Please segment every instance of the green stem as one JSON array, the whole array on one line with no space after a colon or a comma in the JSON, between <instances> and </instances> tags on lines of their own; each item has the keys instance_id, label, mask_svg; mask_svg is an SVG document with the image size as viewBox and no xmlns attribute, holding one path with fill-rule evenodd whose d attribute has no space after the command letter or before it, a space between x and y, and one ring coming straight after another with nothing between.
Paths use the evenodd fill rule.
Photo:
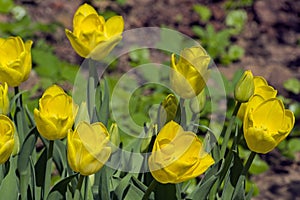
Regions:
<instances>
[{"instance_id":1,"label":"green stem","mask_svg":"<svg viewBox=\"0 0 300 200\"><path fill-rule=\"evenodd\" d=\"M247 174L250 167L256 155L256 152L251 151L251 152L247 160L242 172L242 175L246 176L246 174Z\"/></svg>"},{"instance_id":2,"label":"green stem","mask_svg":"<svg viewBox=\"0 0 300 200\"><path fill-rule=\"evenodd\" d=\"M89 74L87 86L87 103L88 111L90 119L91 123L92 122L96 121L94 114L95 103L95 99L98 76L97 78L97 72L96 70L94 61L91 59L90 58L88 63L89 67Z\"/></svg>"},{"instance_id":3,"label":"green stem","mask_svg":"<svg viewBox=\"0 0 300 200\"><path fill-rule=\"evenodd\" d=\"M145 193L142 199L143 200L148 200L151 193L155 188L157 186L158 182L154 179L153 180L150 184Z\"/></svg>"},{"instance_id":4,"label":"green stem","mask_svg":"<svg viewBox=\"0 0 300 200\"><path fill-rule=\"evenodd\" d=\"M235 121L236 116L241 105L241 104L242 103L238 102L235 107L230 120L229 125L226 130L224 137L223 142L221 147L220 158L223 158L225 155L226 150L228 142L230 138L231 133L233 125Z\"/></svg>"},{"instance_id":5,"label":"green stem","mask_svg":"<svg viewBox=\"0 0 300 200\"><path fill-rule=\"evenodd\" d=\"M46 199L50 190L51 182L51 177L52 165L52 161L54 145L54 141L50 139L47 153L47 160L45 174L44 191L44 199Z\"/></svg>"},{"instance_id":6,"label":"green stem","mask_svg":"<svg viewBox=\"0 0 300 200\"><path fill-rule=\"evenodd\" d=\"M81 190L82 186L85 176L80 174L80 175L77 185L76 190L82 191Z\"/></svg>"},{"instance_id":7,"label":"green stem","mask_svg":"<svg viewBox=\"0 0 300 200\"><path fill-rule=\"evenodd\" d=\"M85 178L84 194L84 200L87 200L88 192L88 184L89 178L87 175Z\"/></svg>"}]
</instances>

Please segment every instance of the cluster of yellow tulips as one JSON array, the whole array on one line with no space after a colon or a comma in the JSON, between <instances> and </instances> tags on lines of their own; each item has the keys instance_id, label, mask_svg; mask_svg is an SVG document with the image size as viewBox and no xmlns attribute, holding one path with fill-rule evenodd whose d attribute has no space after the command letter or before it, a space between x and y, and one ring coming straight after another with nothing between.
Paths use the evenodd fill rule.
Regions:
<instances>
[{"instance_id":1,"label":"cluster of yellow tulips","mask_svg":"<svg viewBox=\"0 0 300 200\"><path fill-rule=\"evenodd\" d=\"M100 122L91 123L87 121L80 121L74 124L79 107L69 95L58 85L53 85L46 89L39 101L39 107L34 109L33 115L36 128L41 137L51 142L55 140L66 140L67 158L70 168L84 176L95 174L104 166L114 151L110 141L111 137L105 125ZM162 111L160 117L165 120L159 125L160 129L153 143L148 142L151 154L147 160L149 169L153 178L160 183L165 184L170 183L174 184L183 182L199 176L205 172L217 162L210 153L205 151L204 142L192 131L184 130L186 126L181 126L176 117L179 107L177 97L171 93L161 104ZM293 112L284 108L283 102L276 97L277 91L262 77L252 75L251 71L246 71L241 78L235 88L234 96L239 108L237 115L243 122L243 135L250 150L257 153L267 153L274 149L280 142L286 138L293 128L295 121ZM13 156L17 155L20 148L16 121L12 120L12 116L9 95L9 87L17 87L28 78L32 67L31 52L32 41L23 42L20 37L10 37L6 39L0 38L0 164L6 163ZM82 57L99 61L105 58L122 39L122 34L124 27L124 22L122 16L114 16L107 20L100 16L93 7L84 3L75 13L73 21L73 31L65 30L66 35L75 51ZM175 94L184 100L190 100L191 111L198 114L204 106L206 98L204 89L209 78L211 58L201 46L194 46L183 50L177 58L175 54L171 55L170 83Z\"/></svg>"}]
</instances>

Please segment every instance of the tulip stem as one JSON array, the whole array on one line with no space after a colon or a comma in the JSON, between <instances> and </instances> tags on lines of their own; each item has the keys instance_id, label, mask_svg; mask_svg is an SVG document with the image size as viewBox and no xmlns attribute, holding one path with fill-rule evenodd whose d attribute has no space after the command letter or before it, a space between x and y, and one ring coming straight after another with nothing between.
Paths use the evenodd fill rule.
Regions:
<instances>
[{"instance_id":1,"label":"tulip stem","mask_svg":"<svg viewBox=\"0 0 300 200\"><path fill-rule=\"evenodd\" d=\"M256 152L251 151L251 152L247 160L242 172L242 175L246 176L246 174L247 174L250 167L256 155Z\"/></svg>"},{"instance_id":2,"label":"tulip stem","mask_svg":"<svg viewBox=\"0 0 300 200\"><path fill-rule=\"evenodd\" d=\"M77 190L79 190L80 191L82 187L82 186L85 176L80 174L76 189Z\"/></svg>"},{"instance_id":3,"label":"tulip stem","mask_svg":"<svg viewBox=\"0 0 300 200\"><path fill-rule=\"evenodd\" d=\"M48 148L47 153L47 158L45 174L44 187L44 199L46 199L48 195L50 189L51 183L51 176L52 162L53 150L54 146L54 142L55 141L51 140L50 139Z\"/></svg>"},{"instance_id":4,"label":"tulip stem","mask_svg":"<svg viewBox=\"0 0 300 200\"><path fill-rule=\"evenodd\" d=\"M154 179L153 179L146 191L142 199L143 200L148 200L151 193L155 188L157 186L158 182Z\"/></svg>"},{"instance_id":5,"label":"tulip stem","mask_svg":"<svg viewBox=\"0 0 300 200\"><path fill-rule=\"evenodd\" d=\"M241 102L237 102L236 106L235 106L234 110L230 119L229 125L226 130L224 137L223 142L221 147L220 158L223 158L225 155L226 150L227 146L231 133L233 125L235 121L235 118L241 105Z\"/></svg>"}]
</instances>

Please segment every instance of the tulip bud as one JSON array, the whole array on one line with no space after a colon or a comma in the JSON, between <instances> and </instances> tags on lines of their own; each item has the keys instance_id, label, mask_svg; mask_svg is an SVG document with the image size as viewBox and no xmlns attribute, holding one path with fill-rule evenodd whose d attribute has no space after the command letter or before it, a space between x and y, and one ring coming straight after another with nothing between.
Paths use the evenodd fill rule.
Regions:
<instances>
[{"instance_id":1,"label":"tulip bud","mask_svg":"<svg viewBox=\"0 0 300 200\"><path fill-rule=\"evenodd\" d=\"M111 137L110 140L113 145L112 146L112 152L118 151L117 150L120 144L120 139L118 127L116 123L113 123L110 128L110 131L109 132Z\"/></svg>"},{"instance_id":2,"label":"tulip bud","mask_svg":"<svg viewBox=\"0 0 300 200\"><path fill-rule=\"evenodd\" d=\"M206 101L206 94L204 89L197 97L190 100L190 104L189 105L191 110L194 114L198 114L199 113L204 109Z\"/></svg>"},{"instance_id":3,"label":"tulip bud","mask_svg":"<svg viewBox=\"0 0 300 200\"><path fill-rule=\"evenodd\" d=\"M0 114L2 114L7 115L9 111L9 103L8 90L8 86L6 82L5 81L4 85L1 85L0 83Z\"/></svg>"},{"instance_id":4,"label":"tulip bud","mask_svg":"<svg viewBox=\"0 0 300 200\"><path fill-rule=\"evenodd\" d=\"M234 92L234 96L237 101L243 103L248 102L248 101L252 96L254 93L254 84L252 72L250 70L246 70L243 75L239 81L238 82L235 88Z\"/></svg>"},{"instance_id":5,"label":"tulip bud","mask_svg":"<svg viewBox=\"0 0 300 200\"><path fill-rule=\"evenodd\" d=\"M173 94L169 94L162 102L160 107L159 110L159 122L161 128L165 123L166 123L174 119L176 115L178 103L177 99Z\"/></svg>"}]
</instances>

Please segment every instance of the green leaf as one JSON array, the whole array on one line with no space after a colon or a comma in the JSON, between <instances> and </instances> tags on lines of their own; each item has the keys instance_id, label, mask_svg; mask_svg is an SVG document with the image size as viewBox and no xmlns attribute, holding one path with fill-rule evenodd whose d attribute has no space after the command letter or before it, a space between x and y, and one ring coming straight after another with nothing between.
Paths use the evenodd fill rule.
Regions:
<instances>
[{"instance_id":1,"label":"green leaf","mask_svg":"<svg viewBox=\"0 0 300 200\"><path fill-rule=\"evenodd\" d=\"M98 190L99 199L101 200L105 200L110 199L109 181L110 176L109 178L107 175L107 166L104 165L100 171L100 175L99 179L100 179L99 183Z\"/></svg>"},{"instance_id":2,"label":"green leaf","mask_svg":"<svg viewBox=\"0 0 300 200\"><path fill-rule=\"evenodd\" d=\"M8 174L7 175L3 180L1 184L0 189L1 199L8 199L6 200L13 199L18 199L18 186L17 182L18 178L16 175L15 170L16 168L14 160L16 158L12 158L11 161L10 169Z\"/></svg>"},{"instance_id":3,"label":"green leaf","mask_svg":"<svg viewBox=\"0 0 300 200\"><path fill-rule=\"evenodd\" d=\"M20 150L20 152L18 158L18 167L17 167L20 174L25 173L27 173L27 168L29 164L29 158L34 150L37 139L37 130L34 126L34 128L32 128L27 136L24 141Z\"/></svg>"},{"instance_id":4,"label":"green leaf","mask_svg":"<svg viewBox=\"0 0 300 200\"><path fill-rule=\"evenodd\" d=\"M289 79L283 84L284 88L290 92L291 92L297 95L298 94L300 94L300 81L298 79L294 78L291 78Z\"/></svg>"},{"instance_id":5,"label":"green leaf","mask_svg":"<svg viewBox=\"0 0 300 200\"><path fill-rule=\"evenodd\" d=\"M10 12L10 11L14 6L14 1L12 0L0 0L0 13L6 13Z\"/></svg>"},{"instance_id":6,"label":"green leaf","mask_svg":"<svg viewBox=\"0 0 300 200\"><path fill-rule=\"evenodd\" d=\"M229 59L232 61L238 60L244 56L245 50L241 47L237 45L233 45L229 47L228 52Z\"/></svg>"},{"instance_id":7,"label":"green leaf","mask_svg":"<svg viewBox=\"0 0 300 200\"><path fill-rule=\"evenodd\" d=\"M36 182L37 187L38 186L43 187L45 180L45 174L46 168L45 168L47 160L47 150L45 147L42 153L37 161L35 165Z\"/></svg>"},{"instance_id":8,"label":"green leaf","mask_svg":"<svg viewBox=\"0 0 300 200\"><path fill-rule=\"evenodd\" d=\"M99 112L99 116L100 120L103 124L107 126L108 125L109 111L110 95L108 82L105 78L104 83L104 87L103 92L101 91L100 95L100 99L102 96L101 106Z\"/></svg>"},{"instance_id":9,"label":"green leaf","mask_svg":"<svg viewBox=\"0 0 300 200\"><path fill-rule=\"evenodd\" d=\"M73 179L73 178L77 176L79 174L74 174L72 175L67 177L63 179L54 185L52 189L51 189L47 198L49 200L56 200L58 199L54 199L58 197L64 197L66 193L68 185ZM58 198L60 199L62 198Z\"/></svg>"},{"instance_id":10,"label":"green leaf","mask_svg":"<svg viewBox=\"0 0 300 200\"><path fill-rule=\"evenodd\" d=\"M198 14L200 18L203 22L207 22L210 18L212 14L210 10L207 6L199 5L201 4L197 4L193 6L193 10Z\"/></svg>"},{"instance_id":11,"label":"green leaf","mask_svg":"<svg viewBox=\"0 0 300 200\"><path fill-rule=\"evenodd\" d=\"M234 29L234 34L238 34L243 28L247 20L247 15L246 11L242 10L231 10L227 15L225 20L225 24L230 27L233 27Z\"/></svg>"},{"instance_id":12,"label":"green leaf","mask_svg":"<svg viewBox=\"0 0 300 200\"><path fill-rule=\"evenodd\" d=\"M56 140L55 142L53 154L53 159L60 174L67 168L67 157L66 152L67 152L65 143L59 140Z\"/></svg>"},{"instance_id":13,"label":"green leaf","mask_svg":"<svg viewBox=\"0 0 300 200\"><path fill-rule=\"evenodd\" d=\"M177 199L176 192L176 188L175 184L169 184L171 183L166 184L158 183L155 188L154 191L155 200L163 200L168 199L173 200Z\"/></svg>"}]
</instances>

